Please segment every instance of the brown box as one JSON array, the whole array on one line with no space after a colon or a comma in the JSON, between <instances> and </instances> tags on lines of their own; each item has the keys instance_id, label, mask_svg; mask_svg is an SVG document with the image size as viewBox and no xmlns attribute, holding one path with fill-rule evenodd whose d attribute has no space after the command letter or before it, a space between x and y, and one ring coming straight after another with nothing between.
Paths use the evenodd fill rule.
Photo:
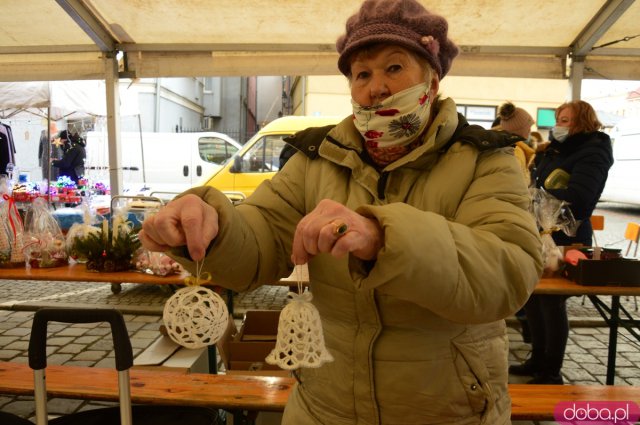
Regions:
<instances>
[{"instance_id":1,"label":"brown box","mask_svg":"<svg viewBox=\"0 0 640 425\"><path fill-rule=\"evenodd\" d=\"M245 342L254 341L270 341L275 342L277 337L277 332L280 313L280 310L248 310L245 314L241 328L237 340Z\"/></svg>"},{"instance_id":2,"label":"brown box","mask_svg":"<svg viewBox=\"0 0 640 425\"><path fill-rule=\"evenodd\" d=\"M234 323L230 318L228 329L216 345L227 374L234 374L277 376L289 376L290 373L276 366L266 363L265 359L274 348L277 336L277 329L280 311L265 310L247 311L241 327L238 332Z\"/></svg>"},{"instance_id":3,"label":"brown box","mask_svg":"<svg viewBox=\"0 0 640 425\"><path fill-rule=\"evenodd\" d=\"M579 260L576 266L566 264L564 271L566 277L581 285L592 286L604 286L608 285L617 286L640 286L640 261L631 259L593 260Z\"/></svg>"}]
</instances>

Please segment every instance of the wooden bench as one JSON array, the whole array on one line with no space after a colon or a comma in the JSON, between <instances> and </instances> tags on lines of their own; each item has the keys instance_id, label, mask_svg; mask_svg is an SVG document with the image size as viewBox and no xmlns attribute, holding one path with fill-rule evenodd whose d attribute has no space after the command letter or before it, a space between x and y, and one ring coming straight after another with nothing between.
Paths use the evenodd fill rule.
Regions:
<instances>
[{"instance_id":1,"label":"wooden bench","mask_svg":"<svg viewBox=\"0 0 640 425\"><path fill-rule=\"evenodd\" d=\"M268 411L283 411L290 392L295 382L294 378L235 375L187 374L137 369L133 368L130 372L132 402L143 404L165 404L204 406L229 410ZM113 369L76 366L53 366L47 366L46 373L47 394L49 398L56 397L91 400L118 401L117 372ZM0 393L19 395L33 395L34 385L33 370L26 364L7 362L0 362Z\"/></svg>"},{"instance_id":2,"label":"wooden bench","mask_svg":"<svg viewBox=\"0 0 640 425\"><path fill-rule=\"evenodd\" d=\"M295 382L294 378L235 375L185 374L132 369L130 373L132 403L195 406L205 406L232 411L283 411L290 392ZM572 385L557 386L541 385L511 384L509 388L512 399L512 420L553 420L554 407L561 401L640 401L640 387L596 385L592 386ZM48 396L90 400L117 401L117 372L113 369L72 366L49 366L46 370ZM0 362L0 394L33 395L33 372L26 364Z\"/></svg>"},{"instance_id":3,"label":"wooden bench","mask_svg":"<svg viewBox=\"0 0 640 425\"><path fill-rule=\"evenodd\" d=\"M543 385L509 384L509 390L512 400L512 410L511 419L516 420L553 420L554 407L560 402L587 401L632 401L636 403L640 400L640 387L634 386L588 385Z\"/></svg>"}]
</instances>

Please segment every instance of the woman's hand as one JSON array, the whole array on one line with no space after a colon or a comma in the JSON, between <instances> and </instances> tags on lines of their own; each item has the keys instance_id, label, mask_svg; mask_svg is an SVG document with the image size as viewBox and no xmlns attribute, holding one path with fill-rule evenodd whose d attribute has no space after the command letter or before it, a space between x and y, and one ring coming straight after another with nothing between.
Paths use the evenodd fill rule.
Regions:
<instances>
[{"instance_id":1,"label":"woman's hand","mask_svg":"<svg viewBox=\"0 0 640 425\"><path fill-rule=\"evenodd\" d=\"M329 253L338 258L350 253L362 260L374 260L383 244L384 235L382 229L376 220L365 217L334 201L326 199L321 201L313 211L307 215L298 223L294 237L291 260L295 264L303 264L308 262L309 258L320 253Z\"/></svg>"},{"instance_id":2,"label":"woman's hand","mask_svg":"<svg viewBox=\"0 0 640 425\"><path fill-rule=\"evenodd\" d=\"M157 213L146 218L143 223L142 229L139 233L140 241L145 248L151 251L163 252L172 248L186 245L192 260L197 261L204 258L207 248L213 239L217 236L219 228L217 210L195 195L186 195L170 202Z\"/></svg>"}]
</instances>

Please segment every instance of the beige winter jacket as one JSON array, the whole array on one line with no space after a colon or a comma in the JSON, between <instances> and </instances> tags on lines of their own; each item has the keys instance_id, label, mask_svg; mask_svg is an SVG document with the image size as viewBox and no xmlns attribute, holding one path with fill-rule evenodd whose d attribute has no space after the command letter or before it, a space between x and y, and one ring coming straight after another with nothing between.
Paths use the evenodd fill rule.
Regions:
<instances>
[{"instance_id":1,"label":"beige winter jacket","mask_svg":"<svg viewBox=\"0 0 640 425\"><path fill-rule=\"evenodd\" d=\"M290 254L293 235L297 222L323 199L328 197L379 221L385 233L384 245L375 263L366 264L354 258L337 259L322 253L308 263L314 303L320 312L327 347L336 360L317 369L299 370L299 380L286 409L283 425L323 424L327 425L510 424L510 401L507 389L508 340L503 319L518 310L526 301L542 271L541 244L533 217L527 212L529 196L511 148L480 150L471 143L448 143L459 121L453 100L441 100L438 113L422 145L380 173L361 160L362 145L350 117L331 130L316 150L314 143L304 147L313 158L297 153L271 181L265 183L241 205L234 207L214 188L198 188L191 191L219 209L221 231L208 252L204 267L220 285L242 291L273 282L291 273ZM194 267L183 257L188 269Z\"/></svg>"}]
</instances>

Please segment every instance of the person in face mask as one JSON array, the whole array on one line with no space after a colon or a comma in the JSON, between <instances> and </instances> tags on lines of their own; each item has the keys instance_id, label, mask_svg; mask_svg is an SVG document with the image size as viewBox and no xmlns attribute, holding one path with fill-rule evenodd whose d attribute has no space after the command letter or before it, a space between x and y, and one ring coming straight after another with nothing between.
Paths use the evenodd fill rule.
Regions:
<instances>
[{"instance_id":1,"label":"person in face mask","mask_svg":"<svg viewBox=\"0 0 640 425\"><path fill-rule=\"evenodd\" d=\"M535 154L535 148L532 144L531 137L531 127L535 122L529 113L524 109L516 106L511 102L506 102L498 108L498 117L499 121L497 125L492 126L491 130L502 131L506 131L522 137L526 141L519 141L515 144L514 153L520 164L527 185L531 184L530 176L531 168Z\"/></svg>"},{"instance_id":2,"label":"person in face mask","mask_svg":"<svg viewBox=\"0 0 640 425\"><path fill-rule=\"evenodd\" d=\"M577 100L560 105L555 111L556 123L550 133L550 143L546 150L536 156L532 173L532 178L537 188L542 188L558 199L567 201L573 215L580 223L575 236L569 236L560 231L551 234L557 246L577 244L591 246L593 233L590 218L604 188L610 167L614 164L611 141L608 135L600 131L602 126L592 106L585 101ZM534 377L528 382L534 384L562 384L561 371L569 330L565 296L547 295L533 295L525 306L532 338L532 349L531 356L524 364L510 367L511 374Z\"/></svg>"},{"instance_id":3,"label":"person in face mask","mask_svg":"<svg viewBox=\"0 0 640 425\"><path fill-rule=\"evenodd\" d=\"M336 126L306 129L287 140L299 150L270 181L266 181L247 199L235 206L221 192L211 187L193 188L146 220L139 235L144 246L154 251L167 251L193 273L199 259L216 284L242 292L290 275L295 264L307 264L313 303L319 311L327 349L334 359L316 368L296 369L297 382L289 398L282 424L337 424L509 424L511 407L507 381L508 341L504 319L523 306L542 273L541 242L534 218L528 211L530 196L511 146L523 137L469 125L452 99L438 97L439 82L447 75L458 49L448 37L448 22L413 0L365 0L358 11L347 20L345 32L337 41L338 67L350 83L352 113Z\"/></svg>"}]
</instances>

